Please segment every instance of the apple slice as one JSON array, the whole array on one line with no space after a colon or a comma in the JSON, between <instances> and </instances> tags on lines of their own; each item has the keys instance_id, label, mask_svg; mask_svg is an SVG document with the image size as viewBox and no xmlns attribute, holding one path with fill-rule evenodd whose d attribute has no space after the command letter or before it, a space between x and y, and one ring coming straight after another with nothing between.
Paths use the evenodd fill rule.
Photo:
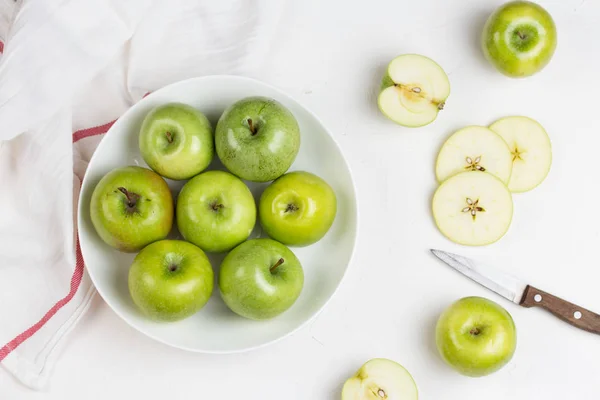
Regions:
<instances>
[{"instance_id":1,"label":"apple slice","mask_svg":"<svg viewBox=\"0 0 600 400\"><path fill-rule=\"evenodd\" d=\"M441 233L449 239L459 244L474 246L478 246L490 244L500 239L507 231L511 223L513 211L513 203L511 193L501 180L486 172L477 173L469 172L463 172L449 178L440 185L433 196L432 205L433 217Z\"/></svg>"},{"instance_id":2,"label":"apple slice","mask_svg":"<svg viewBox=\"0 0 600 400\"><path fill-rule=\"evenodd\" d=\"M443 109L446 100L450 93L450 84L447 76L443 69L434 61L424 56L415 54L408 54L396 57L389 63L386 74L383 78L378 99L378 105L382 113L391 120L401 125L409 127L419 127L431 123L437 116L439 111Z\"/></svg>"},{"instance_id":3,"label":"apple slice","mask_svg":"<svg viewBox=\"0 0 600 400\"><path fill-rule=\"evenodd\" d=\"M436 177L440 183L448 178L461 172L470 171L488 172L508 184L512 169L512 155L506 142L498 135L486 127L478 126L470 126L459 130L449 137L442 147L438 155L436 165Z\"/></svg>"},{"instance_id":4,"label":"apple slice","mask_svg":"<svg viewBox=\"0 0 600 400\"><path fill-rule=\"evenodd\" d=\"M418 400L418 393L416 385L411 375L406 369L396 362L387 359L379 358L368 360L359 370L355 375L347 380L344 385L342 391L342 400Z\"/></svg>"},{"instance_id":5,"label":"apple slice","mask_svg":"<svg viewBox=\"0 0 600 400\"><path fill-rule=\"evenodd\" d=\"M508 145L512 154L513 164L513 169L508 188L513 192L526 192L538 186L548 175L552 162L552 151L550 139L544 128L536 121L528 117L512 116L497 120L489 128L500 135Z\"/></svg>"}]
</instances>

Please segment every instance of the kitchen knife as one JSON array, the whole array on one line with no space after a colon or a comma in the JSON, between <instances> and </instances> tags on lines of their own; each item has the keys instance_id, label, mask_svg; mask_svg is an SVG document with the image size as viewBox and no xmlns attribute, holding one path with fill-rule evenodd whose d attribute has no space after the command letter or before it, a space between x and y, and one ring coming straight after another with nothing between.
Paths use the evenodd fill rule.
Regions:
<instances>
[{"instance_id":1,"label":"kitchen knife","mask_svg":"<svg viewBox=\"0 0 600 400\"><path fill-rule=\"evenodd\" d=\"M513 302L526 308L535 307L542 307L564 321L580 329L600 335L600 315L568 302L546 292L542 291L490 266L486 266L465 257L439 250L431 249L432 254L453 268L474 281Z\"/></svg>"}]
</instances>

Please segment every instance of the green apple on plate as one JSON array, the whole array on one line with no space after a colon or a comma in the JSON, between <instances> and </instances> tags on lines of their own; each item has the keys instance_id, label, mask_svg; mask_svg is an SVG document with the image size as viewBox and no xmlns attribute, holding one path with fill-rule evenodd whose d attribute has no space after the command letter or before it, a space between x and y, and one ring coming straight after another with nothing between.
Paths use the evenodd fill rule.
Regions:
<instances>
[{"instance_id":1,"label":"green apple on plate","mask_svg":"<svg viewBox=\"0 0 600 400\"><path fill-rule=\"evenodd\" d=\"M462 172L447 179L438 187L434 194L432 202L433 217L440 232L450 240L459 244L474 246L480 246L493 243L500 239L508 230L512 221L513 209L513 204L511 192L500 179L486 172L476 172L468 171Z\"/></svg>"},{"instance_id":2,"label":"green apple on plate","mask_svg":"<svg viewBox=\"0 0 600 400\"><path fill-rule=\"evenodd\" d=\"M490 125L490 129L498 134L506 142L511 153L513 163L512 174L508 183L508 188L513 192L525 192L533 189L544 181L550 170L552 162L552 146L546 130L536 121L530 118L521 116L512 116L502 118Z\"/></svg>"},{"instance_id":3,"label":"green apple on plate","mask_svg":"<svg viewBox=\"0 0 600 400\"><path fill-rule=\"evenodd\" d=\"M175 321L184 319L194 314L204 307L212 294L214 283L214 275L212 267L206 255L201 249L190 243L178 240L161 240L148 245L137 254L130 268L128 276L128 285L131 297L136 305L145 315L154 320L161 321Z\"/></svg>"},{"instance_id":4,"label":"green apple on plate","mask_svg":"<svg viewBox=\"0 0 600 400\"><path fill-rule=\"evenodd\" d=\"M177 200L176 213L178 229L185 239L208 252L222 252L230 250L248 238L254 227L256 220L256 206L253 196L249 189L240 179L228 172L216 170L212 170L201 173L190 180L182 187Z\"/></svg>"},{"instance_id":5,"label":"green apple on plate","mask_svg":"<svg viewBox=\"0 0 600 400\"><path fill-rule=\"evenodd\" d=\"M368 361L350 378L346 381L342 389L341 400L418 400L418 391L414 380L409 372L402 366L394 361L383 358L376 358Z\"/></svg>"},{"instance_id":6,"label":"green apple on plate","mask_svg":"<svg viewBox=\"0 0 600 400\"><path fill-rule=\"evenodd\" d=\"M557 33L555 24L550 14L541 5L527 1L512 1L502 5L491 14L486 23L482 35L482 45L485 56L499 71L510 77L525 77L533 75L543 69L550 61L555 51L557 44Z\"/></svg>"},{"instance_id":7,"label":"green apple on plate","mask_svg":"<svg viewBox=\"0 0 600 400\"><path fill-rule=\"evenodd\" d=\"M262 320L274 318L287 310L294 304L301 293L304 283L304 273L300 262L294 253L284 245L274 240L266 238L247 240L235 248L224 258L220 267L219 278L219 287L222 298L228 307L234 312L240 316L254 320Z\"/></svg>"},{"instance_id":8,"label":"green apple on plate","mask_svg":"<svg viewBox=\"0 0 600 400\"><path fill-rule=\"evenodd\" d=\"M419 127L427 125L435 120L440 110L442 110L450 93L450 83L447 75L440 65L431 59L422 55L414 54L405 54L395 58L389 63L381 84L378 99L378 105L381 112L392 121L407 127Z\"/></svg>"},{"instance_id":9,"label":"green apple on plate","mask_svg":"<svg viewBox=\"0 0 600 400\"><path fill-rule=\"evenodd\" d=\"M481 172L487 172L499 178L504 183L508 184L512 172L513 164L512 155L506 142L498 135L488 128L480 126L469 126L459 130L450 136L443 145L438 155L436 163L436 177L440 183L452 176L464 171Z\"/></svg>"},{"instance_id":10,"label":"green apple on plate","mask_svg":"<svg viewBox=\"0 0 600 400\"><path fill-rule=\"evenodd\" d=\"M198 110L186 104L178 103L168 103L156 107L147 114L143 121L138 138L140 151L145 162L156 172L164 177L176 180L188 179L196 175L208 167L214 157L214 143L212 127L208 119Z\"/></svg>"},{"instance_id":11,"label":"green apple on plate","mask_svg":"<svg viewBox=\"0 0 600 400\"><path fill-rule=\"evenodd\" d=\"M92 223L97 233L105 243L123 252L136 252L152 242L166 238L171 231L174 215L174 207L172 195L166 181L152 170L137 166L127 166L113 169L102 177L93 190L90 203L90 215Z\"/></svg>"},{"instance_id":12,"label":"green apple on plate","mask_svg":"<svg viewBox=\"0 0 600 400\"><path fill-rule=\"evenodd\" d=\"M265 182L273 180L285 173L290 168L296 157L301 143L299 125L293 114L279 102L273 99L259 96L245 98L234 103L225 110L218 121L215 134L216 150L221 161L228 170L237 176L248 181Z\"/></svg>"},{"instance_id":13,"label":"green apple on plate","mask_svg":"<svg viewBox=\"0 0 600 400\"><path fill-rule=\"evenodd\" d=\"M314 174L304 171L296 171L285 174L277 179L263 191L259 203L259 217L263 230L272 238L284 244L292 246L306 246L314 243L323 238L333 224L337 210L337 202L335 193L328 183Z\"/></svg>"},{"instance_id":14,"label":"green apple on plate","mask_svg":"<svg viewBox=\"0 0 600 400\"><path fill-rule=\"evenodd\" d=\"M436 343L441 356L446 362L460 373L467 376L478 377L488 375L499 370L511 360L516 350L517 338L515 324L510 314L502 307L493 301L479 297L464 297L451 305L441 314L436 327Z\"/></svg>"}]
</instances>

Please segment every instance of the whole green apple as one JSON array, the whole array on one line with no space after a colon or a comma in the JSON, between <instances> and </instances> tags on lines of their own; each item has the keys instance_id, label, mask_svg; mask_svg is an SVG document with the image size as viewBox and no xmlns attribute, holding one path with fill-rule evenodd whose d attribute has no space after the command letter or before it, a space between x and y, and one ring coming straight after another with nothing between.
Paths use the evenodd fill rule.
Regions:
<instances>
[{"instance_id":1,"label":"whole green apple","mask_svg":"<svg viewBox=\"0 0 600 400\"><path fill-rule=\"evenodd\" d=\"M275 100L263 97L248 97L237 102L226 109L218 121L215 134L216 150L221 161L229 171L243 179L251 181L264 182L272 180L284 174L292 164L295 159L300 147L300 132L298 124L293 114L281 104Z\"/></svg>"},{"instance_id":2,"label":"whole green apple","mask_svg":"<svg viewBox=\"0 0 600 400\"><path fill-rule=\"evenodd\" d=\"M168 186L164 179L150 169L136 166L128 166L114 169L104 175L93 190L90 205L90 214L93 225L96 231L105 243L123 252L136 252L152 242L166 238L172 228L174 209L173 198Z\"/></svg>"},{"instance_id":3,"label":"whole green apple","mask_svg":"<svg viewBox=\"0 0 600 400\"><path fill-rule=\"evenodd\" d=\"M500 72L511 77L525 77L533 75L543 69L550 61L555 51L557 43L557 35L555 23L549 13L538 4L527 1L513 1L500 6L488 19L485 25L482 36L482 45L485 56Z\"/></svg>"},{"instance_id":4,"label":"whole green apple","mask_svg":"<svg viewBox=\"0 0 600 400\"><path fill-rule=\"evenodd\" d=\"M241 316L255 320L269 319L277 316L289 309L295 302L301 293L304 282L304 276L302 267L298 259L291 250L282 244L271 239L262 238L247 241L239 245L226 256L221 264L219 276L219 285L221 296L228 307L234 312Z\"/></svg>"},{"instance_id":5,"label":"whole green apple","mask_svg":"<svg viewBox=\"0 0 600 400\"><path fill-rule=\"evenodd\" d=\"M196 175L208 167L214 157L214 141L212 128L208 119L198 110L188 105L180 103L169 103L154 108L146 116L143 121L139 136L139 148L144 161L156 172L165 177L176 180L188 179Z\"/></svg>"},{"instance_id":6,"label":"whole green apple","mask_svg":"<svg viewBox=\"0 0 600 400\"><path fill-rule=\"evenodd\" d=\"M130 294L134 302L144 314L154 320L161 321L176 321L189 317L203 308L210 298L214 284L214 275L212 267L205 253L199 248L188 242L177 240L162 240L151 244L140 251L135 258L129 270L128 283Z\"/></svg>"},{"instance_id":7,"label":"whole green apple","mask_svg":"<svg viewBox=\"0 0 600 400\"><path fill-rule=\"evenodd\" d=\"M191 179L183 186L177 201L176 213L178 228L183 237L208 252L222 252L230 250L248 238L254 227L256 220L256 206L252 194L248 188L241 180L230 173L224 171L212 170L200 174Z\"/></svg>"},{"instance_id":8,"label":"whole green apple","mask_svg":"<svg viewBox=\"0 0 600 400\"><path fill-rule=\"evenodd\" d=\"M488 375L499 370L511 360L515 351L517 342L516 329L511 315L503 308L493 301L479 297L465 297L455 302L443 312L436 325L436 344L443 359L463 375L477 377Z\"/></svg>"},{"instance_id":9,"label":"whole green apple","mask_svg":"<svg viewBox=\"0 0 600 400\"><path fill-rule=\"evenodd\" d=\"M299 171L288 173L278 178L263 191L259 203L259 218L264 231L275 240L290 246L304 246L312 244L318 241L328 232L334 221L337 210L337 202L335 192L323 179L309 172Z\"/></svg>"}]
</instances>

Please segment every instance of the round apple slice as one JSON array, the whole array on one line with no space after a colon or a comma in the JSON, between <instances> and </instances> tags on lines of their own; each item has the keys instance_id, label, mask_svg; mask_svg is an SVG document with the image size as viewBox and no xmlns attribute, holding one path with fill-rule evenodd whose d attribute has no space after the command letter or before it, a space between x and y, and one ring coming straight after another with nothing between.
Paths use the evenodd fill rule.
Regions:
<instances>
[{"instance_id":1,"label":"round apple slice","mask_svg":"<svg viewBox=\"0 0 600 400\"><path fill-rule=\"evenodd\" d=\"M383 78L378 103L381 112L394 122L407 127L417 127L426 125L435 120L439 111L443 109L446 100L450 93L450 85L447 75L439 65L429 58L421 55L414 54L400 55L391 61Z\"/></svg>"},{"instance_id":2,"label":"round apple slice","mask_svg":"<svg viewBox=\"0 0 600 400\"><path fill-rule=\"evenodd\" d=\"M355 375L347 380L344 385L342 391L342 400L418 400L418 393L416 385L411 375L406 369L396 362L387 359L377 358L368 361L359 369Z\"/></svg>"},{"instance_id":3,"label":"round apple slice","mask_svg":"<svg viewBox=\"0 0 600 400\"><path fill-rule=\"evenodd\" d=\"M498 135L486 127L478 126L470 126L459 130L449 137L442 147L438 155L436 165L436 177L440 183L448 178L461 172L470 171L487 172L497 177L507 185L510 179L512 168L512 155L506 142Z\"/></svg>"},{"instance_id":4,"label":"round apple slice","mask_svg":"<svg viewBox=\"0 0 600 400\"><path fill-rule=\"evenodd\" d=\"M511 151L513 163L513 169L508 188L513 192L526 192L538 186L546 177L549 173L552 161L552 151L550 139L544 128L536 121L528 117L516 116L499 119L489 127L504 139Z\"/></svg>"},{"instance_id":5,"label":"round apple slice","mask_svg":"<svg viewBox=\"0 0 600 400\"><path fill-rule=\"evenodd\" d=\"M432 205L433 217L441 233L455 243L473 246L487 245L497 241L506 233L511 223L513 211L512 195L506 186L497 177L485 172L477 173L463 172L447 179L440 185L433 196Z\"/></svg>"}]
</instances>

